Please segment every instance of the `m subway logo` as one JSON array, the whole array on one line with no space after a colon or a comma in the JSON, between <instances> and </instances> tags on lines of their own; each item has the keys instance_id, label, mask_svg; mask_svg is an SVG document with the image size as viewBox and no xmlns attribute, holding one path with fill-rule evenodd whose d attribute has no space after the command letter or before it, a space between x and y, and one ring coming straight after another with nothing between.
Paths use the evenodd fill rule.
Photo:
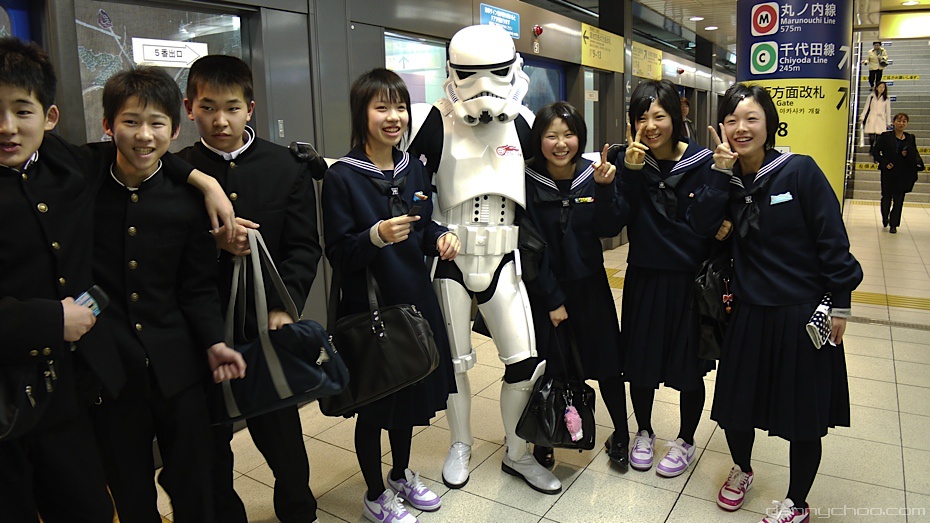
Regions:
<instances>
[{"instance_id":1,"label":"m subway logo","mask_svg":"<svg viewBox=\"0 0 930 523\"><path fill-rule=\"evenodd\" d=\"M752 7L751 14L751 32L752 36L765 36L777 33L779 29L779 4L776 2L760 3Z\"/></svg>"}]
</instances>

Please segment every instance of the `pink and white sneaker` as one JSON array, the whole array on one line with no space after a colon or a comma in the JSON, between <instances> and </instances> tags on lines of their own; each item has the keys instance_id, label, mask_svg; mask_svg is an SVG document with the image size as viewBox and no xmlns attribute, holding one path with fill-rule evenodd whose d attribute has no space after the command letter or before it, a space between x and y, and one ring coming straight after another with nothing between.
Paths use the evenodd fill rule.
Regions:
<instances>
[{"instance_id":1,"label":"pink and white sneaker","mask_svg":"<svg viewBox=\"0 0 930 523\"><path fill-rule=\"evenodd\" d=\"M731 470L727 479L723 486L719 490L717 498L717 503L719 507L727 511L734 511L739 509L742 505L744 501L746 493L750 490L754 477L754 472L744 473L738 465L734 465Z\"/></svg>"},{"instance_id":2,"label":"pink and white sneaker","mask_svg":"<svg viewBox=\"0 0 930 523\"><path fill-rule=\"evenodd\" d=\"M439 509L441 505L441 498L427 487L419 478L419 474L412 472L409 468L404 470L405 478L395 481L388 476L387 481L389 488L393 491L410 505L417 509L424 511L435 511Z\"/></svg>"}]
</instances>

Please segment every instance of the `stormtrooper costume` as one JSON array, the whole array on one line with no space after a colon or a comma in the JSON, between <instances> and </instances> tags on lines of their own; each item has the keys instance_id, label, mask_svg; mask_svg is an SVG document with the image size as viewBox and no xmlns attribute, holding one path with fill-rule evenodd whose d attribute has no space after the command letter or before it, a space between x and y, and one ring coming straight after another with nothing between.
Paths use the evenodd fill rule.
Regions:
<instances>
[{"instance_id":1,"label":"stormtrooper costume","mask_svg":"<svg viewBox=\"0 0 930 523\"><path fill-rule=\"evenodd\" d=\"M451 347L458 393L449 396L447 413L452 444L443 468L443 482L451 488L460 488L469 480L469 462L473 440L470 421L471 389L467 371L475 365L476 355L470 340L471 305L473 296L499 351L499 357L506 367L499 399L507 449L501 468L506 472L524 479L532 488L551 495L561 490L560 480L535 461L527 442L516 435L516 426L527 403L535 380L543 374L546 362L538 362L530 306L521 276L516 217L525 202L523 141L528 142L532 113L521 104L529 83L511 37L500 27L471 25L454 34L449 46L448 77L444 84L445 97L431 106L422 103L412 109L415 136L408 150L420 158L434 175L436 199L432 218L456 234L463 245L455 261L434 261L433 283L443 311Z\"/></svg>"}]
</instances>

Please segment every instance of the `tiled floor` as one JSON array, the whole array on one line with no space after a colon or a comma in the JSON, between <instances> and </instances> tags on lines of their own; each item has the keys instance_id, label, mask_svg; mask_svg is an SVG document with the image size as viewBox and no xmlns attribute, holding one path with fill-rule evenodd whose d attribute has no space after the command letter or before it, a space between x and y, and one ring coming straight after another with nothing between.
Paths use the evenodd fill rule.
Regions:
<instances>
[{"instance_id":1,"label":"tiled floor","mask_svg":"<svg viewBox=\"0 0 930 523\"><path fill-rule=\"evenodd\" d=\"M907 206L897 235L881 229L878 207L870 202L849 201L844 209L853 251L865 270L865 280L854 297L853 314L845 337L852 408L852 427L833 430L824 440L823 461L808 502L820 512L809 520L897 522L930 521L930 438L923 439L930 431L930 206ZM503 436L498 403L502 366L490 339L473 336L480 362L470 373L475 398L472 417L475 435L472 480L461 490L449 490L441 483L441 469L449 442L449 430L442 414L428 427L414 430L412 466L443 499L443 508L435 513L415 513L423 523L452 522L758 522L773 499L784 499L788 482L788 443L759 433L753 454L756 479L742 510L731 514L718 509L714 501L717 490L732 465L722 431L708 418L715 377L712 372L706 379L708 402L696 436L699 458L685 476L664 480L651 471L619 473L611 468L601 446L587 452L557 451L555 473L563 483L562 494L551 496L538 493L500 470ZM303 426L312 472L311 486L319 501L321 522L361 522L361 499L365 488L353 451L353 420L326 418L313 403L301 409ZM273 476L245 430L234 435L236 487L247 507L250 522L275 522L272 503ZM654 428L658 434L657 447L661 456L663 438L675 438L678 429L677 392L660 389L654 411ZM605 266L619 278L625 273L626 247L605 253ZM609 434L610 424L603 402L598 404L599 441ZM162 493L160 500L163 513L170 519L171 505ZM384 473L389 469L390 455L385 435ZM614 289L618 310L622 291Z\"/></svg>"}]
</instances>

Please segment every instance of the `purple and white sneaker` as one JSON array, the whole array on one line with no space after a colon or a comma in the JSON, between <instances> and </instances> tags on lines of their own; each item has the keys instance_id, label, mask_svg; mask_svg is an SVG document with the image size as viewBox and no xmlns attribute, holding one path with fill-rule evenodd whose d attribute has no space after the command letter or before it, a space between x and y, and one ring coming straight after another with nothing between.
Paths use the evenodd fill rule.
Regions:
<instances>
[{"instance_id":1,"label":"purple and white sneaker","mask_svg":"<svg viewBox=\"0 0 930 523\"><path fill-rule=\"evenodd\" d=\"M419 474L412 472L409 468L404 470L405 478L395 481L388 476L387 481L389 488L409 504L415 508L424 511L435 511L439 509L441 505L441 498L427 487L419 478Z\"/></svg>"},{"instance_id":2,"label":"purple and white sneaker","mask_svg":"<svg viewBox=\"0 0 930 523\"><path fill-rule=\"evenodd\" d=\"M656 436L649 434L647 430L643 430L638 432L633 441L632 448L630 452L630 466L637 470L642 471L648 470L652 467L654 460L654 452L653 448Z\"/></svg>"},{"instance_id":3,"label":"purple and white sneaker","mask_svg":"<svg viewBox=\"0 0 930 523\"><path fill-rule=\"evenodd\" d=\"M666 456L661 460L656 469L656 473L661 476L670 478L679 476L686 471L693 460L696 452L696 446L685 443L681 438L667 442L666 446L670 448Z\"/></svg>"},{"instance_id":4,"label":"purple and white sneaker","mask_svg":"<svg viewBox=\"0 0 930 523\"><path fill-rule=\"evenodd\" d=\"M419 520L408 512L403 506L402 499L389 489L387 489L381 494L377 500L373 501L368 500L367 495L363 496L364 511L363 513L365 518L374 523L419 523Z\"/></svg>"}]
</instances>

